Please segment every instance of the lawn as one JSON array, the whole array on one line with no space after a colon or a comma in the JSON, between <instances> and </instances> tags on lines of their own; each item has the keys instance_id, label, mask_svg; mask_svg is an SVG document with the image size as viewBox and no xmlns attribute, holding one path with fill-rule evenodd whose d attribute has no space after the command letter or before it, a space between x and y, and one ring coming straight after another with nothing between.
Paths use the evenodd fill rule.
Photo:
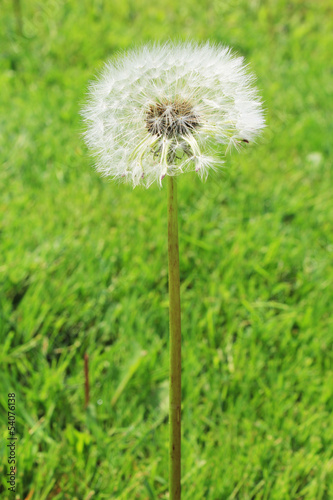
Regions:
<instances>
[{"instance_id":1,"label":"lawn","mask_svg":"<svg viewBox=\"0 0 333 500\"><path fill-rule=\"evenodd\" d=\"M19 3L6 0L1 5L0 64L0 258L0 411L0 493L3 500L168 499L168 307L166 187L136 188L112 183L96 174L82 138L83 127L79 114L89 81L116 52L152 40L210 40L230 45L249 62L264 100L267 126L261 138L238 154L228 155L223 169L202 184L193 172L178 178L183 344L183 407L182 480L184 500L331 500L333 496L333 257L332 142L333 86L332 81L333 7L328 0L177 1L87 0L80 2L21 0L21 13L13 7ZM16 394L17 454L16 494L7 490L8 454L8 393ZM90 405L84 409L84 354L89 353Z\"/></svg>"}]
</instances>

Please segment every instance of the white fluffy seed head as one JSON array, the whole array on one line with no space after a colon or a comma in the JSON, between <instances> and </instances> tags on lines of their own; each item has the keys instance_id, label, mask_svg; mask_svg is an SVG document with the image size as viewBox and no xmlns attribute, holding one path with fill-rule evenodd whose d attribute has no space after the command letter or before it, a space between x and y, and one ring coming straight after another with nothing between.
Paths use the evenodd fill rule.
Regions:
<instances>
[{"instance_id":1,"label":"white fluffy seed head","mask_svg":"<svg viewBox=\"0 0 333 500\"><path fill-rule=\"evenodd\" d=\"M227 151L244 143L252 142L265 125L261 100L253 84L254 77L247 70L242 57L233 56L229 48L208 43L198 44L193 42L177 43L168 42L162 45L157 44L144 46L137 50L133 50L106 65L99 78L90 85L88 100L82 112L86 125L85 140L96 156L96 167L99 172L116 180L131 182L134 186L142 184L148 187L155 181L160 184L166 175L175 175L193 169L202 179L206 178L210 169L217 169L221 163L221 146Z\"/></svg>"}]
</instances>

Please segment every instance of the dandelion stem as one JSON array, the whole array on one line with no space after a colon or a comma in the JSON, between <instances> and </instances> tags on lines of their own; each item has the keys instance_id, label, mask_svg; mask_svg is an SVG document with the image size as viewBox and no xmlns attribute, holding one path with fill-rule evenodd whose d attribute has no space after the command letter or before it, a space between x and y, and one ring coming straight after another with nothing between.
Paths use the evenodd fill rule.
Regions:
<instances>
[{"instance_id":1,"label":"dandelion stem","mask_svg":"<svg viewBox=\"0 0 333 500\"><path fill-rule=\"evenodd\" d=\"M22 12L21 5L21 1L19 0L13 0L13 4L14 12L16 18L17 30L18 35L22 36L23 32Z\"/></svg>"},{"instance_id":2,"label":"dandelion stem","mask_svg":"<svg viewBox=\"0 0 333 500\"><path fill-rule=\"evenodd\" d=\"M90 390L89 385L89 356L86 352L84 355L84 364L85 384L85 409L87 409L89 402L90 397L89 394Z\"/></svg>"},{"instance_id":3,"label":"dandelion stem","mask_svg":"<svg viewBox=\"0 0 333 500\"><path fill-rule=\"evenodd\" d=\"M178 236L177 184L173 176L168 176L168 245L169 267L169 311L170 333L170 376L169 417L170 431L169 470L170 500L180 500L181 496L181 385L181 327L180 294L179 257Z\"/></svg>"}]
</instances>

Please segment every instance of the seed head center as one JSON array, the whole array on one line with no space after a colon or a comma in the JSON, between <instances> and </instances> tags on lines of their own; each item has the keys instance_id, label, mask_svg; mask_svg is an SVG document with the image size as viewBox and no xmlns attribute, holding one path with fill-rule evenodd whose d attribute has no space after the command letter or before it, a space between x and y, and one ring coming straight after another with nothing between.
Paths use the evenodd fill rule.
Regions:
<instances>
[{"instance_id":1,"label":"seed head center","mask_svg":"<svg viewBox=\"0 0 333 500\"><path fill-rule=\"evenodd\" d=\"M146 127L152 135L163 136L170 138L187 135L194 132L194 131L200 124L198 115L194 112L192 104L190 102L182 100L176 100L174 101L167 101L150 104L146 114Z\"/></svg>"}]
</instances>

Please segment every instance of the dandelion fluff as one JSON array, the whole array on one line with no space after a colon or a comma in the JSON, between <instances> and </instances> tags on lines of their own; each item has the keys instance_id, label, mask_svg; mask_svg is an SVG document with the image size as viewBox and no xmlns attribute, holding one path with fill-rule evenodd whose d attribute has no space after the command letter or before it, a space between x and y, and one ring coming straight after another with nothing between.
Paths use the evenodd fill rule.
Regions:
<instances>
[{"instance_id":1,"label":"dandelion fluff","mask_svg":"<svg viewBox=\"0 0 333 500\"><path fill-rule=\"evenodd\" d=\"M264 126L264 120L261 100L253 84L254 76L248 72L242 57L233 56L229 48L209 43L197 44L193 42L179 43L146 45L106 64L100 76L90 86L88 100L82 112L86 125L85 141L96 157L96 169L104 175L116 180L130 182L135 186L142 184L148 187L155 181L160 184L166 175L173 176L193 169L204 180L211 170L217 170L222 163L221 154L233 148L237 149L244 143L252 142Z\"/></svg>"}]
</instances>

